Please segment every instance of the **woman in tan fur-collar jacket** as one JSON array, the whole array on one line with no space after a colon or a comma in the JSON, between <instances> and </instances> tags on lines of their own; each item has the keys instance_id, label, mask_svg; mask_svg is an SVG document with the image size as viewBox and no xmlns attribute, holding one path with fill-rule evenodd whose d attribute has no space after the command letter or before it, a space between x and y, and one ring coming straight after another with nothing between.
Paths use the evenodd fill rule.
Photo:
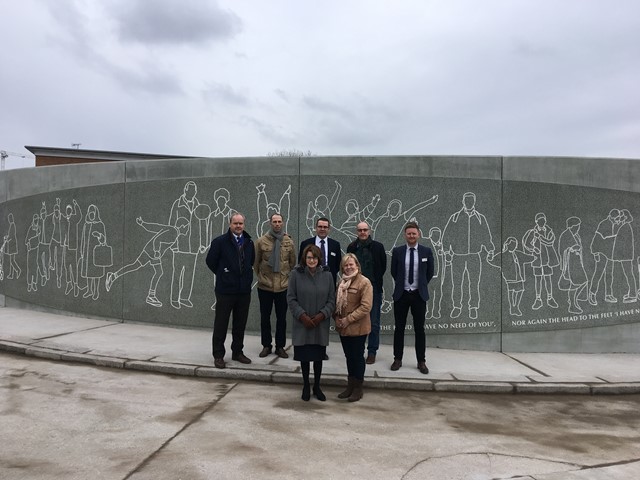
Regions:
<instances>
[{"instance_id":1,"label":"woman in tan fur-collar jacket","mask_svg":"<svg viewBox=\"0 0 640 480\"><path fill-rule=\"evenodd\" d=\"M347 398L351 402L360 400L364 394L362 388L366 366L364 355L366 339L371 330L370 314L373 298L373 289L371 283L361 272L360 264L354 254L348 253L342 258L341 267L341 278L337 288L336 310L334 314L334 318L341 341L346 360L348 375L348 385L346 390L338 395L339 398Z\"/></svg>"}]
</instances>

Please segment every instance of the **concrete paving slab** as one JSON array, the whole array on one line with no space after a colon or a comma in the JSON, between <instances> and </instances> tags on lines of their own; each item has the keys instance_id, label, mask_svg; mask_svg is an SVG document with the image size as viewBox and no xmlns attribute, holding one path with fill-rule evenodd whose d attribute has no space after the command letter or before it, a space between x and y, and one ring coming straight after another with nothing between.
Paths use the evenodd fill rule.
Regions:
<instances>
[{"instance_id":1,"label":"concrete paving slab","mask_svg":"<svg viewBox=\"0 0 640 480\"><path fill-rule=\"evenodd\" d=\"M119 323L109 321L90 319L79 317L73 317L33 311L8 308L0 308L0 336L4 336L6 332L10 332L13 337L20 336L35 339L42 339L57 335L63 335L68 333L102 327Z\"/></svg>"},{"instance_id":2,"label":"concrete paving slab","mask_svg":"<svg viewBox=\"0 0 640 480\"><path fill-rule=\"evenodd\" d=\"M546 353L508 353L509 356L549 376L561 376L568 373L598 377L614 373L631 381L640 381L640 354L568 354Z\"/></svg>"},{"instance_id":3,"label":"concrete paving slab","mask_svg":"<svg viewBox=\"0 0 640 480\"><path fill-rule=\"evenodd\" d=\"M520 363L509 356L499 352L488 352L459 350L437 349L428 349L427 356L427 363L431 373L454 373L464 375L485 375L494 372L499 372L503 375L510 376L529 375L537 372Z\"/></svg>"}]
</instances>

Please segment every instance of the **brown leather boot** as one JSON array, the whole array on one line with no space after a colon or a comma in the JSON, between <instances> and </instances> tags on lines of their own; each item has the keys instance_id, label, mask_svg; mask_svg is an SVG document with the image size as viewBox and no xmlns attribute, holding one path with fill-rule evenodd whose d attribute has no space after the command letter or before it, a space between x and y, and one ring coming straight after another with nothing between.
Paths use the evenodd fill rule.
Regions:
<instances>
[{"instance_id":1,"label":"brown leather boot","mask_svg":"<svg viewBox=\"0 0 640 480\"><path fill-rule=\"evenodd\" d=\"M348 401L351 402L359 401L363 396L363 380L358 380L360 379L353 378L353 391L351 395L349 396Z\"/></svg>"},{"instance_id":2,"label":"brown leather boot","mask_svg":"<svg viewBox=\"0 0 640 480\"><path fill-rule=\"evenodd\" d=\"M343 399L350 397L353 391L354 386L353 383L354 377L349 376L348 379L348 384L346 389L337 396L338 398Z\"/></svg>"}]
</instances>

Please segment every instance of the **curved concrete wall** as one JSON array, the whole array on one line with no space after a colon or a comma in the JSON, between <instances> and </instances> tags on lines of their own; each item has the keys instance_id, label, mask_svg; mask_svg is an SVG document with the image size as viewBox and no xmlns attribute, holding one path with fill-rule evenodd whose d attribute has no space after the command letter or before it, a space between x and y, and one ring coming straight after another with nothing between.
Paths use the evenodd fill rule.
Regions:
<instances>
[{"instance_id":1,"label":"curved concrete wall","mask_svg":"<svg viewBox=\"0 0 640 480\"><path fill-rule=\"evenodd\" d=\"M126 162L48 167L0 172L0 234L7 237L3 255L0 291L8 305L68 312L79 315L167 325L211 328L214 312L214 278L204 262L210 238L226 231L229 210L239 210L247 215L247 229L254 238L263 233L270 213L281 210L295 244L312 235L314 219L326 215L332 220L332 235L346 249L360 218L371 223L374 236L389 250L402 242L403 223L415 218L423 228L423 242L439 253L438 277L432 281L427 324L428 344L433 347L511 351L640 352L640 327L638 221L640 214L640 161L615 159L508 157L428 157L214 158ZM175 251L162 249L161 267L144 263L156 231L176 218L176 205L186 188L195 187L198 206L191 217L191 231ZM382 322L383 342L391 343L393 334L392 279L386 275ZM247 330L259 332L258 296L253 301ZM99 259L103 251L93 249L103 238L112 248L112 261ZM107 291L104 285L108 272L122 272ZM157 303L146 299L155 273Z\"/></svg>"}]
</instances>

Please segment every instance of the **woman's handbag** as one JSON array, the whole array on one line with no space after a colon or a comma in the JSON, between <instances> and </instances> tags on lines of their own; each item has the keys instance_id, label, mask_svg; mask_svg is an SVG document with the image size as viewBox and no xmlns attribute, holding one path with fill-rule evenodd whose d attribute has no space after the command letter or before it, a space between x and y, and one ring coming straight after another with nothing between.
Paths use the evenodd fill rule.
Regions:
<instances>
[{"instance_id":1,"label":"woman's handbag","mask_svg":"<svg viewBox=\"0 0 640 480\"><path fill-rule=\"evenodd\" d=\"M112 249L111 245L104 244L96 245L93 250L93 264L98 267L111 267L113 264Z\"/></svg>"}]
</instances>

